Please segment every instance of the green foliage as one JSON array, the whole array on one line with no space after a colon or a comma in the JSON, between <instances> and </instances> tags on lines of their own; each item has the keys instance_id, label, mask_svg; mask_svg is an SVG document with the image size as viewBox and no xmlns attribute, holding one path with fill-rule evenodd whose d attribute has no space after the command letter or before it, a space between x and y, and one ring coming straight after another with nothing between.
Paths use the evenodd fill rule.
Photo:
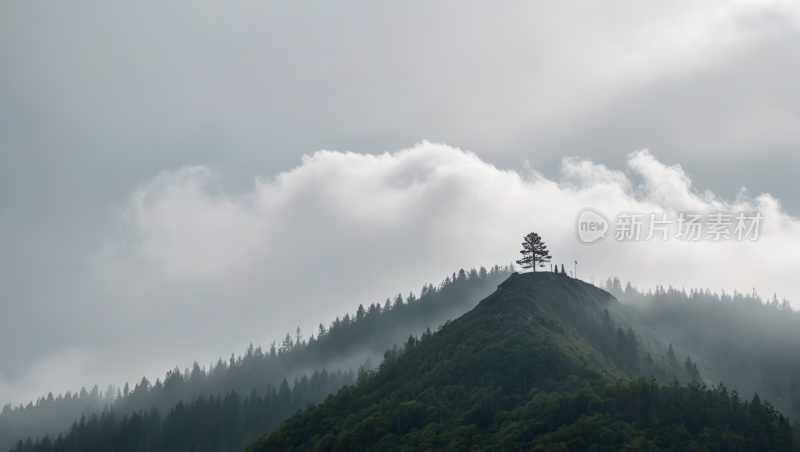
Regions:
<instances>
[{"instance_id":1,"label":"green foliage","mask_svg":"<svg viewBox=\"0 0 800 452\"><path fill-rule=\"evenodd\" d=\"M800 416L800 311L793 309L787 300L779 301L776 295L769 299L763 299L756 293L724 292L714 293L707 289L688 289L658 286L651 292L640 291L628 285L623 292L616 278L607 280L604 285L605 289L671 335L664 345L672 341L670 349L666 354L666 364L682 381L696 378L690 375L680 376L686 369L675 355L679 349L681 357L691 352L693 364L692 375L695 364L709 379L725 381L749 397L756 393L768 398L783 412L795 419Z\"/></svg>"},{"instance_id":2,"label":"green foliage","mask_svg":"<svg viewBox=\"0 0 800 452\"><path fill-rule=\"evenodd\" d=\"M280 344L273 343L266 353L251 344L243 354L202 368L198 363L182 371L178 368L168 371L164 380L152 383L145 378L132 388L126 383L124 392L111 387L104 394L96 387L91 391L70 392L56 397L42 397L27 406L12 407L7 404L0 413L0 450L5 451L19 439L29 436L42 438L47 434L67 430L74 421L82 416L89 418L94 414L100 415L105 405L113 408L118 420L125 414L148 412L154 407L164 414L181 402L185 404L205 394L249 393L254 387L258 394L265 397L279 388L284 377L315 369L337 367L337 362L368 350L376 355L392 344L401 342L411 333L421 333L427 327L434 327L469 310L511 274L510 268L493 267L458 271L437 286L425 284L418 298L412 292L405 301L398 293L393 304L389 301L382 307L380 303L358 307L354 315L346 314L326 327L320 324L317 334L304 339L299 329L285 335ZM339 388L339 384L325 388L324 394L312 397L302 391L293 393L292 397L303 398L277 419L281 420L308 402L315 403ZM258 433L271 431L271 427Z\"/></svg>"},{"instance_id":3,"label":"green foliage","mask_svg":"<svg viewBox=\"0 0 800 452\"><path fill-rule=\"evenodd\" d=\"M521 253L523 258L515 262L525 269L532 269L535 273L537 265L538 266L543 268L545 263L550 262L551 258L546 246L537 233L532 232L524 236Z\"/></svg>"},{"instance_id":4,"label":"green foliage","mask_svg":"<svg viewBox=\"0 0 800 452\"><path fill-rule=\"evenodd\" d=\"M431 320L466 303L457 299L471 297L507 276L503 269L460 271L439 286L425 285L419 295L400 296L341 317L306 342L299 330L265 354L250 346L243 356L220 362L207 371L195 364L192 369L169 371L163 383L143 380L115 398L111 387L105 397L96 388L65 398L48 396L25 408L4 407L0 421L45 409L111 399L108 410L84 416L60 436L16 442L15 452L238 450L260 437L248 450L662 450L799 450L800 428L757 394L743 401L738 392L703 383L696 363L689 356L680 364L671 345L664 355L651 356L649 342L619 315L620 304L606 292L566 276L563 272L513 275L473 310L454 321L444 322L435 333L428 328L418 337L409 334L409 325ZM390 327L405 328L401 346L384 347L383 360L375 371L368 362L347 378L323 372L289 382L276 372L308 365L387 338ZM238 387L250 382L259 377L261 386L245 398L231 390L220 392L205 390L225 385ZM624 292L617 278L608 286L623 295L639 294L629 283ZM137 408L176 400L167 410ZM653 298L669 293L659 288Z\"/></svg>"},{"instance_id":5,"label":"green foliage","mask_svg":"<svg viewBox=\"0 0 800 452\"><path fill-rule=\"evenodd\" d=\"M156 408L120 415L113 408L79 418L64 434L59 434L54 441L45 435L41 440L23 442L19 440L13 452L43 452L170 451L183 450L192 451L209 450L236 451L241 450L265 433L271 432L282 420L301 409L309 407L309 401L320 402L334 390L354 383L353 372L327 372L324 368L321 372L315 372L309 380L306 376L294 381L294 390L290 389L287 380L283 380L277 392L274 388L262 397L253 389L248 397L242 397L232 390L224 396L218 394L206 398L203 394L188 403L182 401L168 411L162 422L159 412Z\"/></svg>"},{"instance_id":6,"label":"green foliage","mask_svg":"<svg viewBox=\"0 0 800 452\"><path fill-rule=\"evenodd\" d=\"M700 382L660 384L655 377L628 379L610 362L595 351L573 326L566 325L558 311L568 312L581 304L580 292L599 296L578 282L555 273L515 275L471 312L418 341L410 341L402 348L388 350L378 371L364 375L355 386L346 387L320 405L308 408L286 420L278 429L249 447L246 451L527 450L758 450L791 450L794 442L791 424L768 403L762 403L756 395L751 402L741 402L736 391L729 393L723 384L711 388ZM609 319L606 323L619 342L615 351L625 364L636 335L615 329ZM535 293L519 281L520 276L539 278ZM602 299L595 299L597 306L583 305L587 309L594 309L602 320ZM557 295L572 291L576 294L568 303ZM563 330L555 334L550 324L555 323Z\"/></svg>"},{"instance_id":7,"label":"green foliage","mask_svg":"<svg viewBox=\"0 0 800 452\"><path fill-rule=\"evenodd\" d=\"M555 450L562 445L568 450L616 450L678 447L682 449L739 450L742 445L751 450L791 450L794 435L788 421L767 403L761 404L757 395L750 404L743 404L722 385L713 388L699 383L659 385L654 378L629 380L611 378L569 359L557 345L548 346L518 333L493 342L491 330L478 322L444 329L381 366L380 371L360 380L357 386L344 388L324 403L292 416L274 433L251 446L247 451L279 451L488 450Z\"/></svg>"}]
</instances>

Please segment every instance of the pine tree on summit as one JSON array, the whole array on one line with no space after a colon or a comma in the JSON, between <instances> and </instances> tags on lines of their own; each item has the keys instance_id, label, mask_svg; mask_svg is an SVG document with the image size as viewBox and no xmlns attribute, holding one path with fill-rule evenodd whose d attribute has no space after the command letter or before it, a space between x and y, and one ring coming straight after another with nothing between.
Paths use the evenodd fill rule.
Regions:
<instances>
[{"instance_id":1,"label":"pine tree on summit","mask_svg":"<svg viewBox=\"0 0 800 452\"><path fill-rule=\"evenodd\" d=\"M515 262L526 269L532 268L535 273L536 270L536 266L543 267L545 263L550 261L551 257L547 248L539 235L534 232L532 232L525 236L524 237L523 248L520 252L523 258Z\"/></svg>"}]
</instances>

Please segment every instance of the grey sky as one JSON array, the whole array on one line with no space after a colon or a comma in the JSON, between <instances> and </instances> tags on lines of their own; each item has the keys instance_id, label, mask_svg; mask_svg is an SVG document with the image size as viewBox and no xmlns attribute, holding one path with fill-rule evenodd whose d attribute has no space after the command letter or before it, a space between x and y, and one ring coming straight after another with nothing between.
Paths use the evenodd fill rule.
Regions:
<instances>
[{"instance_id":1,"label":"grey sky","mask_svg":"<svg viewBox=\"0 0 800 452\"><path fill-rule=\"evenodd\" d=\"M625 173L635 186L647 178L627 165L630 153L646 147L661 165L681 165L697 192L709 190L732 204L743 185L753 200L763 192L780 201L787 222L800 214L795 180L800 164L800 70L797 8L781 3L606 2L602 3L349 3L187 2L127 4L4 2L0 9L0 402L25 402L45 392L161 375L170 367L241 351L250 341L266 344L299 324L306 329L348 310L441 279L457 267L510 262L528 223L497 232L503 223L490 221L471 229L468 213L513 217L514 202L542 192L527 186L505 212L466 206L464 179L443 175L439 188L403 189L383 200L411 217L400 219L336 205L384 183L407 188L425 167L453 171L468 157L445 150L430 162L421 157L380 159L382 181L356 169L347 180L335 176L360 160L333 155L304 165L301 157L323 149L378 155L410 148L425 139L474 153L480 161L527 176L525 164L558 182L563 157L575 156ZM640 284L695 284L728 289L724 268L703 279L670 267L649 281L625 263L609 261L597 274L616 274ZM752 279L741 286L791 296L791 278L775 272L765 252L756 252ZM500 198L514 177L473 163L477 183ZM266 206L258 176L275 185L274 196L291 200L297 208ZM584 251L552 230L553 246L567 262ZM302 242L310 234L329 240L312 263ZM614 205L648 201L646 190L631 192ZM303 164L291 190L277 176ZM444 223L459 231L451 242L439 228ZM560 187L566 203L585 201ZM350 198L317 192L352 189ZM551 229L538 218L529 219L539 231ZM320 282L305 288L297 273ZM247 271L270 275L260 280ZM341 235L326 236L324 226Z\"/></svg>"}]
</instances>

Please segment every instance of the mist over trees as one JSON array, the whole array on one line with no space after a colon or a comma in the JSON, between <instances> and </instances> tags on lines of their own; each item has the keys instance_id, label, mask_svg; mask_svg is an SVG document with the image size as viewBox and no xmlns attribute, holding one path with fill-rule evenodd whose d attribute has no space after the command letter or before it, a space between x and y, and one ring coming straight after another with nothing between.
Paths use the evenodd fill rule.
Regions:
<instances>
[{"instance_id":1,"label":"mist over trees","mask_svg":"<svg viewBox=\"0 0 800 452\"><path fill-rule=\"evenodd\" d=\"M279 395L282 382L287 381L293 395L305 380L310 383L316 373L327 373L326 368L343 369L328 375L346 375L331 378L332 382L315 393L299 392L301 400L291 410L304 407L306 402L316 403L345 384L352 384L345 376L371 356L378 361L386 349L405 341L409 334L418 335L466 312L494 290L513 270L512 266L494 266L488 270L484 268L458 271L447 277L437 286L425 284L418 296L412 292L404 297L400 294L366 307L359 305L354 313L335 318L328 326L320 324L317 330L305 337L299 329L286 334L280 343L273 342L267 349L250 345L242 355L219 360L206 367L196 363L182 371L177 367L167 373L164 379L153 382L144 377L132 385L127 383L121 388L109 386L103 391L96 385L91 389L54 396L50 394L24 406L5 405L0 413L0 450L7 450L20 439L48 437L51 441L82 417L89 419L106 411L105 421L121 424L125 416L142 416L154 409L163 416L180 403L189 406L203 394L207 403L213 394L217 402L231 393L243 395L255 393L262 401L260 405L277 409L264 418L279 423L288 413L270 398L273 391ZM273 424L267 424L267 432Z\"/></svg>"},{"instance_id":2,"label":"mist over trees","mask_svg":"<svg viewBox=\"0 0 800 452\"><path fill-rule=\"evenodd\" d=\"M4 406L0 416L0 450L40 451L71 450L158 450L193 449L211 443L218 450L240 450L261 435L273 431L287 416L321 402L344 386L349 387L390 366L451 320L470 310L511 274L512 267L458 271L437 286L426 284L419 294L398 295L368 306L362 305L305 336L299 327L265 349L251 345L242 354L204 366L195 363L182 371L176 367L154 383L145 378L122 387L92 388L57 396L50 394L24 406ZM614 278L600 285L620 300L597 312L573 312L567 303L555 303L551 307L559 316L540 319L547 331L562 335L579 334L607 360L633 379L644 376L669 387L689 383L687 390L727 398L718 385L722 381L742 396L740 411L760 416L761 406L774 415L772 406L796 420L800 406L797 383L800 379L800 355L795 344L800 343L800 314L775 296L765 301L756 294L725 293L657 287L655 292L643 292ZM593 354L578 358L588 365L601 365ZM563 268L553 265L558 278L569 278ZM381 364L374 371L372 362Z\"/></svg>"},{"instance_id":3,"label":"mist over trees","mask_svg":"<svg viewBox=\"0 0 800 452\"><path fill-rule=\"evenodd\" d=\"M34 440L19 440L12 450L16 452L118 451L241 450L261 436L272 431L287 417L299 410L320 402L343 386L354 385L356 376L352 370L345 372L339 371L330 373L323 369L310 377L304 376L295 380L292 389L285 378L277 387L272 387L262 396L257 394L255 389L245 396L232 391L207 397L202 393L188 402L180 401L168 411L162 420L159 410L153 407L148 410L129 410L129 414L118 414L116 405L106 406L101 413L81 416L79 420L75 421L65 434L58 434L53 440L48 436Z\"/></svg>"},{"instance_id":4,"label":"mist over trees","mask_svg":"<svg viewBox=\"0 0 800 452\"><path fill-rule=\"evenodd\" d=\"M656 377L624 379L608 357L626 366L642 365L633 348L640 341L632 327L615 326L605 306L616 308L620 304L606 293L560 274L514 275L479 306L437 332L410 339L402 348L388 350L378 370L365 374L355 386L345 388L322 404L296 413L272 434L247 447L246 452L298 450L432 450L455 451L475 450L594 451L642 450L751 451L794 451L800 429L760 395L744 398L723 384L712 385L693 380L684 385L675 379L661 384ZM676 371L687 372L692 361L675 359ZM605 345L609 348L602 354L591 348Z\"/></svg>"},{"instance_id":5,"label":"mist over trees","mask_svg":"<svg viewBox=\"0 0 800 452\"><path fill-rule=\"evenodd\" d=\"M675 368L676 364L670 365L670 360L680 361L686 373L695 373L698 366L707 370L702 379L713 383L723 381L748 397L756 393L772 402L779 409L793 419L800 419L800 311L793 310L786 299L779 300L776 294L766 300L756 293L724 292L716 293L709 290L666 287L660 286L646 292L638 290L629 283L623 288L618 278L610 278L603 283L603 288L614 295L621 301L634 307L669 333L675 345L691 354L691 360L675 355L671 344L644 344L646 349L668 354L667 365Z\"/></svg>"}]
</instances>

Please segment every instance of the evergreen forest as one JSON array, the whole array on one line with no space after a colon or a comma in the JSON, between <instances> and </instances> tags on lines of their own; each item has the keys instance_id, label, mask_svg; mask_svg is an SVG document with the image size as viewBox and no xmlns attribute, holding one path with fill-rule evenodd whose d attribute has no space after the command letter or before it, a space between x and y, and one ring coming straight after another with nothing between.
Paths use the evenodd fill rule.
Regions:
<instances>
[{"instance_id":1,"label":"evergreen forest","mask_svg":"<svg viewBox=\"0 0 800 452\"><path fill-rule=\"evenodd\" d=\"M98 385L55 396L51 393L27 404L14 407L7 403L0 413L0 450L18 449L20 444L55 443L72 433L81 437L126 437L124 432L131 424L138 425L146 417L149 421L140 425L166 425L190 407L213 409L212 403L227 407L219 416L232 416L243 424L235 429L214 430L206 425L201 430L217 437L215 444L227 445L215 450L242 450L237 446L231 449L228 445L249 443L262 434L272 431L285 417L310 403L317 403L343 386L354 382L360 367L373 368L372 362L377 362L385 349L403 341L410 333L419 334L471 309L511 274L511 267L494 266L489 269L460 270L445 278L438 286L425 284L418 295L411 292L405 297L400 294L369 306L358 305L355 311L336 318L326 326L322 324L306 338L299 329L286 333L280 343L274 342L266 349L250 345L242 354L202 366L196 362L182 371L176 367L154 382L145 377L132 385L126 384L121 388L110 385L103 391ZM181 428L178 441L192 437L191 428ZM181 422L200 422L198 417L184 417ZM257 420L245 414L258 412ZM103 442L99 450L110 450Z\"/></svg>"},{"instance_id":2,"label":"evergreen forest","mask_svg":"<svg viewBox=\"0 0 800 452\"><path fill-rule=\"evenodd\" d=\"M800 323L800 314L775 297L765 302L755 294L714 294L709 291L658 288L646 293L611 278L597 288L559 272L511 273L511 267L458 271L437 286L425 285L419 295L397 296L344 315L305 338L299 328L265 350L250 345L242 355L202 366L197 363L181 372L177 367L152 383L145 377L136 384L43 397L24 407L6 405L0 415L0 439L13 438L4 451L60 451L477 450L800 450L800 429L796 421L795 363L791 329Z\"/></svg>"}]
</instances>

